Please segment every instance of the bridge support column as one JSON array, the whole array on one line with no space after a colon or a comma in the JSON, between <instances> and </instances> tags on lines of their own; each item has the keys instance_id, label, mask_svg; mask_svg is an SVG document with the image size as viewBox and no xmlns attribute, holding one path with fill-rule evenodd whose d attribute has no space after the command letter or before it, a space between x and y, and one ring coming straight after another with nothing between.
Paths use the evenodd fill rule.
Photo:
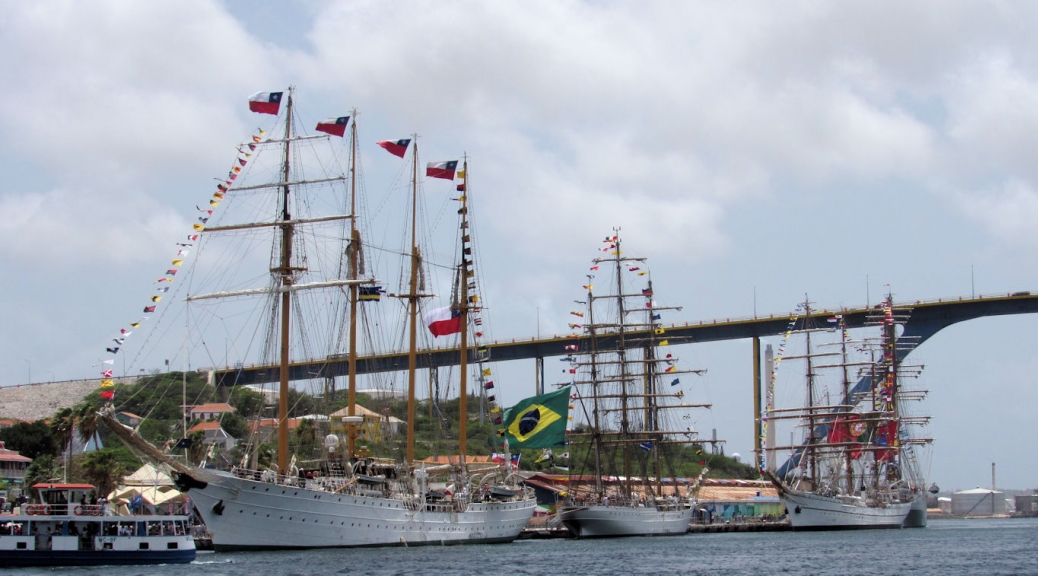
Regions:
<instances>
[{"instance_id":1,"label":"bridge support column","mask_svg":"<svg viewBox=\"0 0 1038 576\"><path fill-rule=\"evenodd\" d=\"M756 460L755 466L759 468L762 455L761 435L762 437L761 414L761 388L760 337L755 335L752 339L752 359L753 381L753 416L751 421L753 422L754 456Z\"/></svg>"}]
</instances>

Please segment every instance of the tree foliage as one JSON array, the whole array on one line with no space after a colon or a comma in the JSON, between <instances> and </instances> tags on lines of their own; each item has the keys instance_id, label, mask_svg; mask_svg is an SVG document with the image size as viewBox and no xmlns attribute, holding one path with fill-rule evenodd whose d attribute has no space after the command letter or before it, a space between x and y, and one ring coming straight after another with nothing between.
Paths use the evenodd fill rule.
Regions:
<instances>
[{"instance_id":1,"label":"tree foliage","mask_svg":"<svg viewBox=\"0 0 1038 576\"><path fill-rule=\"evenodd\" d=\"M21 455L31 459L35 459L42 455L57 456L59 452L58 444L54 439L47 424L42 419L31 423L20 422L10 427L0 429L0 438L8 449L17 451Z\"/></svg>"}]
</instances>

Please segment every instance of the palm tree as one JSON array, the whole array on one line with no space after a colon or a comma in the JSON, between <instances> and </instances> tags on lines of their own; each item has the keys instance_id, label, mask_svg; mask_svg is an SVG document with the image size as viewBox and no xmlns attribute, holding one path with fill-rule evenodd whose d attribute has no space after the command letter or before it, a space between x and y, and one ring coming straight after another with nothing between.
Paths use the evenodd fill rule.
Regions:
<instances>
[{"instance_id":1,"label":"palm tree","mask_svg":"<svg viewBox=\"0 0 1038 576\"><path fill-rule=\"evenodd\" d=\"M74 414L76 427L80 437L87 444L94 439L95 450L101 449L98 433L99 424L98 419L97 408L90 403L85 402L76 408Z\"/></svg>"},{"instance_id":2,"label":"palm tree","mask_svg":"<svg viewBox=\"0 0 1038 576\"><path fill-rule=\"evenodd\" d=\"M64 408L55 414L50 424L50 429L52 434L61 444L66 452L65 463L71 455L73 434L75 429L74 411L70 408Z\"/></svg>"},{"instance_id":3,"label":"palm tree","mask_svg":"<svg viewBox=\"0 0 1038 576\"><path fill-rule=\"evenodd\" d=\"M97 450L86 455L82 463L83 473L90 483L97 487L99 495L106 495L113 491L126 470L113 451L109 450Z\"/></svg>"},{"instance_id":4,"label":"palm tree","mask_svg":"<svg viewBox=\"0 0 1038 576\"><path fill-rule=\"evenodd\" d=\"M58 475L57 470L57 466L52 455L47 454L43 454L34 459L27 469L24 484L26 496L35 497L29 489L35 484L53 481Z\"/></svg>"}]
</instances>

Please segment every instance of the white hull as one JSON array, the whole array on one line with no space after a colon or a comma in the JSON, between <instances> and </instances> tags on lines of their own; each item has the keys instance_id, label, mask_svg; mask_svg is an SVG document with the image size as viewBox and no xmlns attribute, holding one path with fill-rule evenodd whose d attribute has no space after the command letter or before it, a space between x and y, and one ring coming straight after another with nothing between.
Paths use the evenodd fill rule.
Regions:
<instances>
[{"instance_id":1,"label":"white hull","mask_svg":"<svg viewBox=\"0 0 1038 576\"><path fill-rule=\"evenodd\" d=\"M880 507L868 506L857 500L828 497L810 493L798 492L780 491L780 498L786 509L793 530L823 530L897 528L901 527L912 505L908 502L893 503Z\"/></svg>"},{"instance_id":2,"label":"white hull","mask_svg":"<svg viewBox=\"0 0 1038 576\"><path fill-rule=\"evenodd\" d=\"M400 499L344 494L244 479L224 473L203 478L209 483L205 488L191 488L189 493L205 522L216 550L272 549L509 542L515 539L526 526L537 503L533 497L511 502L489 502L470 503L464 512L450 511L448 505L426 505L416 510L410 509Z\"/></svg>"},{"instance_id":3,"label":"white hull","mask_svg":"<svg viewBox=\"0 0 1038 576\"><path fill-rule=\"evenodd\" d=\"M635 507L594 505L567 508L558 513L559 520L578 538L665 535L678 535L686 533L689 529L694 510L690 509L683 509L664 511L649 507Z\"/></svg>"}]
</instances>

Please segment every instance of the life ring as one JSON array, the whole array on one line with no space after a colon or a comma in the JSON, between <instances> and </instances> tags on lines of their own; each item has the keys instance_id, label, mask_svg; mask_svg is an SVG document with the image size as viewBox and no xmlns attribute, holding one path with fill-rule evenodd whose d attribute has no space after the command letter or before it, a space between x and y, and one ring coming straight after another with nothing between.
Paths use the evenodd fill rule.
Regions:
<instances>
[{"instance_id":1,"label":"life ring","mask_svg":"<svg viewBox=\"0 0 1038 576\"><path fill-rule=\"evenodd\" d=\"M41 514L44 515L51 515L51 510L50 506L47 505L43 505Z\"/></svg>"},{"instance_id":2,"label":"life ring","mask_svg":"<svg viewBox=\"0 0 1038 576\"><path fill-rule=\"evenodd\" d=\"M35 515L36 513L36 505L26 505L25 510L26 514L31 515Z\"/></svg>"},{"instance_id":3,"label":"life ring","mask_svg":"<svg viewBox=\"0 0 1038 576\"><path fill-rule=\"evenodd\" d=\"M83 514L83 507L78 505L74 508L74 514L78 516Z\"/></svg>"}]
</instances>

